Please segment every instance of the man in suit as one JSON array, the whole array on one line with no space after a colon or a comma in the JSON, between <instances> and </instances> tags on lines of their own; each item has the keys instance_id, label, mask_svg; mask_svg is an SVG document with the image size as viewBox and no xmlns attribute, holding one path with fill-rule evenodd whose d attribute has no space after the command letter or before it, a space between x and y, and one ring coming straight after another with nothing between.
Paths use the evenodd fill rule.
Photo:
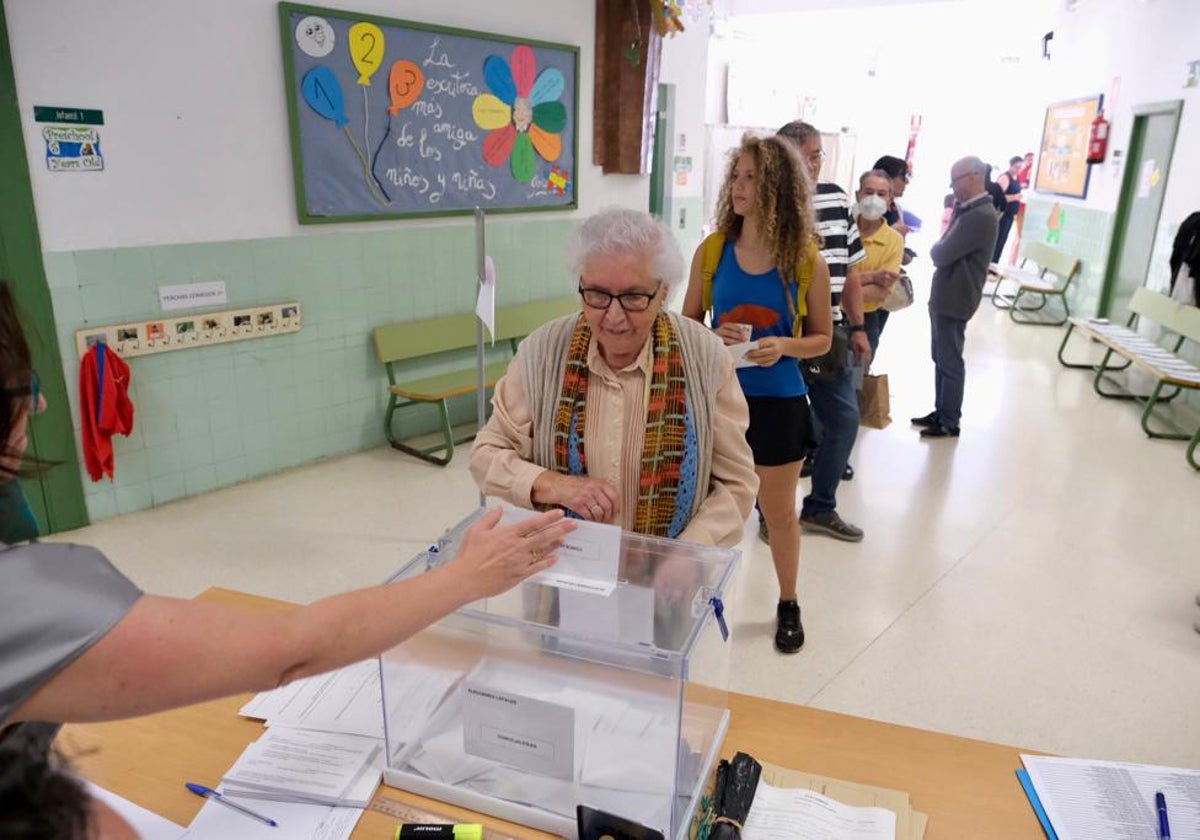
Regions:
<instances>
[{"instance_id":1,"label":"man in suit","mask_svg":"<svg viewBox=\"0 0 1200 840\"><path fill-rule=\"evenodd\" d=\"M951 168L951 187L956 203L950 224L945 234L929 251L935 267L929 303L932 357L935 365L935 411L912 419L913 424L920 427L922 439L955 438L959 436L961 412L965 382L964 348L966 325L979 306L990 260L997 235L998 220L985 185L987 166L979 158L972 156L957 161Z\"/></svg>"}]
</instances>

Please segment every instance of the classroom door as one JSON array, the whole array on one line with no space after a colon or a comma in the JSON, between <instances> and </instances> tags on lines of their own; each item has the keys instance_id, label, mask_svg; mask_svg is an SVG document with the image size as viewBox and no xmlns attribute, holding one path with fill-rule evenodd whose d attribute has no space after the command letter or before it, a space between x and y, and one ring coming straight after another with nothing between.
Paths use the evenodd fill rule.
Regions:
<instances>
[{"instance_id":1,"label":"classroom door","mask_svg":"<svg viewBox=\"0 0 1200 840\"><path fill-rule=\"evenodd\" d=\"M1100 299L1098 315L1123 321L1128 317L1127 303L1134 291L1145 283L1153 250L1183 102L1176 101L1137 106L1133 110L1134 118L1110 251Z\"/></svg>"},{"instance_id":2,"label":"classroom door","mask_svg":"<svg viewBox=\"0 0 1200 840\"><path fill-rule=\"evenodd\" d=\"M45 463L56 465L40 477L23 481L25 492L44 534L76 528L88 523L64 378L63 366L58 347L51 297L45 274L17 98L4 8L0 4L0 197L0 277L10 281L48 408L29 425L29 454Z\"/></svg>"}]
</instances>

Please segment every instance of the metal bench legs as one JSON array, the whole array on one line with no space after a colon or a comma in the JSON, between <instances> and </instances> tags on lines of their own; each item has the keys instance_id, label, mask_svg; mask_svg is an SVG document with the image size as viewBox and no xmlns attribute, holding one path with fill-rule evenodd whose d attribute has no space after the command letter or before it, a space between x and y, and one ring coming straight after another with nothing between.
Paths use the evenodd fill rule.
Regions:
<instances>
[{"instance_id":1,"label":"metal bench legs","mask_svg":"<svg viewBox=\"0 0 1200 840\"><path fill-rule=\"evenodd\" d=\"M1085 362L1068 362L1064 357L1064 352L1071 335L1075 328L1075 323L1070 323L1060 345L1057 356L1059 363L1068 368L1095 370L1097 366L1095 363ZM1122 371L1128 368L1133 362L1126 360L1123 365L1107 367L1106 371ZM1111 352L1111 349L1105 357L1106 361Z\"/></svg>"},{"instance_id":2,"label":"metal bench legs","mask_svg":"<svg viewBox=\"0 0 1200 840\"><path fill-rule=\"evenodd\" d=\"M392 394L385 416L385 435L389 443L393 448L439 466L447 466L453 457L455 444L468 442L473 439L473 435L463 439L456 440L453 435L449 419L447 404L445 398L435 403L439 409L443 444L420 448L408 445L396 437L393 430L393 417L397 408L402 408L413 405L420 405L421 401L403 400ZM440 456L435 454L445 452Z\"/></svg>"},{"instance_id":3,"label":"metal bench legs","mask_svg":"<svg viewBox=\"0 0 1200 840\"><path fill-rule=\"evenodd\" d=\"M1002 308L1007 308L1011 319L1016 323L1046 326L1060 326L1066 323L1070 318L1069 304L1063 292L1056 291L1046 292L1021 288L1012 299L1011 305ZM1018 313L1027 313L1038 312L1046 307L1051 297L1056 297L1061 301L1063 309L1063 315L1057 320L1030 317ZM1035 306L1023 306L1019 303L1022 297L1027 294L1040 296L1040 302Z\"/></svg>"},{"instance_id":4,"label":"metal bench legs","mask_svg":"<svg viewBox=\"0 0 1200 840\"><path fill-rule=\"evenodd\" d=\"M1198 445L1200 445L1200 429L1199 427L1193 436L1186 452L1186 456L1189 463L1195 470L1200 470L1200 462L1198 462L1196 456Z\"/></svg>"},{"instance_id":5,"label":"metal bench legs","mask_svg":"<svg viewBox=\"0 0 1200 840\"><path fill-rule=\"evenodd\" d=\"M1173 431L1161 431L1151 428L1150 421L1153 411L1158 404L1172 400L1181 393L1183 389L1176 386L1169 386L1164 382L1160 380L1145 405L1141 419L1141 426L1148 437L1153 438L1177 440L1187 440L1192 436L1188 433L1179 431L1179 427L1174 424L1169 424ZM1160 397L1162 390L1165 386L1174 388L1174 393L1167 397Z\"/></svg>"}]
</instances>

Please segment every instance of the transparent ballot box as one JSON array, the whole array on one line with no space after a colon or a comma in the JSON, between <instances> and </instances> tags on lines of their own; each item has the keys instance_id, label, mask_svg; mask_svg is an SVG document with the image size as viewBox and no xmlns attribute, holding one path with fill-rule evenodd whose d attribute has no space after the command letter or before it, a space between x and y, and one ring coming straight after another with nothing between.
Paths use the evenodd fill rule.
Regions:
<instances>
[{"instance_id":1,"label":"transparent ballot box","mask_svg":"<svg viewBox=\"0 0 1200 840\"><path fill-rule=\"evenodd\" d=\"M728 726L729 645L724 639L721 599L740 555L736 551L626 533L622 533L615 579L582 582L530 580L500 596L479 600L445 618L380 657L387 751L385 781L390 785L571 838L576 837L576 807L582 803L658 829L668 838L684 840ZM466 530L482 513L478 510L400 570L392 580L413 578L454 558Z\"/></svg>"}]
</instances>

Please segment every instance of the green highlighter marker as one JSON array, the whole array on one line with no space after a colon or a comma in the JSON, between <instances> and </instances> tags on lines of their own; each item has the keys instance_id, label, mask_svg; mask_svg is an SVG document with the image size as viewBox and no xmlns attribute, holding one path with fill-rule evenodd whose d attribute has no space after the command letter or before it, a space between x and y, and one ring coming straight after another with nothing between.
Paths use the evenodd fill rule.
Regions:
<instances>
[{"instance_id":1,"label":"green highlighter marker","mask_svg":"<svg viewBox=\"0 0 1200 840\"><path fill-rule=\"evenodd\" d=\"M394 840L483 840L483 824L417 824L409 823L399 825L395 831Z\"/></svg>"}]
</instances>

